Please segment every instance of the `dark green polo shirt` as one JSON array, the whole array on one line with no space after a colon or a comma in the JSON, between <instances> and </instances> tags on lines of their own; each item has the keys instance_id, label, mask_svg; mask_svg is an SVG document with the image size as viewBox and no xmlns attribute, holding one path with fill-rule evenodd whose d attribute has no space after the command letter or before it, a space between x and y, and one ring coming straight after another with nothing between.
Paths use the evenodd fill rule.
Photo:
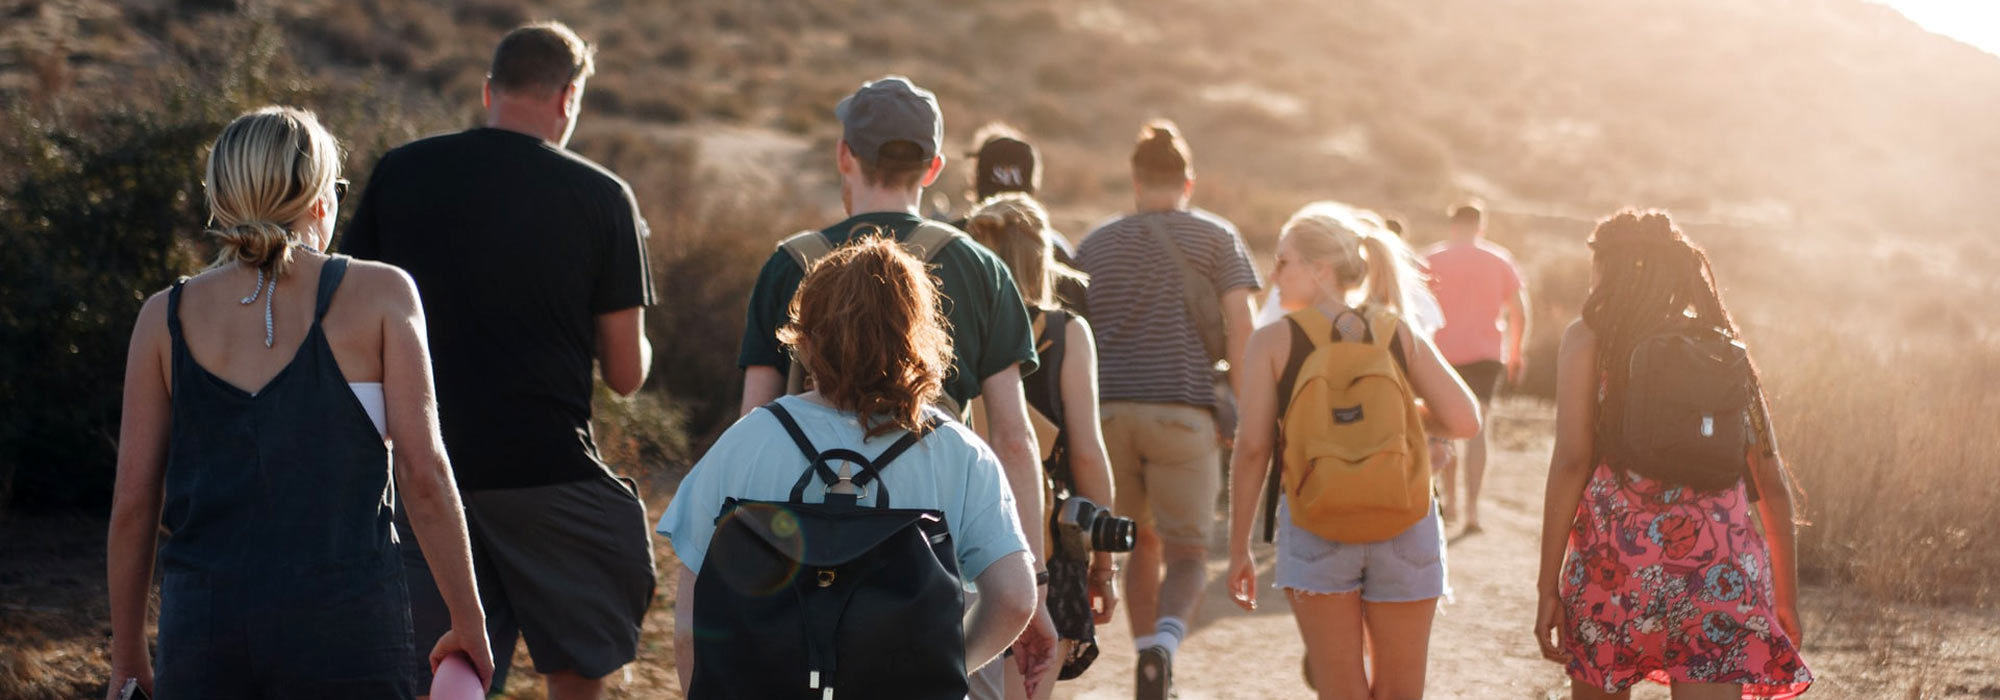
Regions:
<instances>
[{"instance_id":1,"label":"dark green polo shirt","mask_svg":"<svg viewBox=\"0 0 2000 700\"><path fill-rule=\"evenodd\" d=\"M981 395L980 381L1016 364L1024 376L1034 371L1038 365L1029 318L1008 268L995 254L967 238L951 243L934 258L934 272L941 282L939 302L949 323L955 351L954 369L944 380L944 391L962 405ZM787 252L775 250L760 272L749 303L738 367L772 366L782 374L788 371L789 359L776 337L777 330L787 322L789 305L804 273ZM923 221L914 215L897 211L859 214L821 231L837 247L850 241L857 228L868 231L872 223L902 240Z\"/></svg>"}]
</instances>

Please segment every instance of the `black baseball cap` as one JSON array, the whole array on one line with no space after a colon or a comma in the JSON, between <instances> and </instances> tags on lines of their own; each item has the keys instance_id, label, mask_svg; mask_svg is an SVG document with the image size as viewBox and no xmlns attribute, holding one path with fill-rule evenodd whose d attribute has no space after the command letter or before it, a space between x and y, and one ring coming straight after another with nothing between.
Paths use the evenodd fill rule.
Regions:
<instances>
[{"instance_id":1,"label":"black baseball cap","mask_svg":"<svg viewBox=\"0 0 2000 700\"><path fill-rule=\"evenodd\" d=\"M863 84L856 92L840 101L835 108L835 116L843 123L843 137L850 151L858 157L871 162L877 159L883 146L896 141L908 141L920 147L922 160L929 161L939 154L943 138L941 113L934 94L914 85L906 77L891 75Z\"/></svg>"},{"instance_id":2,"label":"black baseball cap","mask_svg":"<svg viewBox=\"0 0 2000 700\"><path fill-rule=\"evenodd\" d=\"M998 135L986 140L975 155L974 180L976 198L983 200L1000 192L1022 192L1033 195L1039 186L1038 155L1032 144L1010 136Z\"/></svg>"}]
</instances>

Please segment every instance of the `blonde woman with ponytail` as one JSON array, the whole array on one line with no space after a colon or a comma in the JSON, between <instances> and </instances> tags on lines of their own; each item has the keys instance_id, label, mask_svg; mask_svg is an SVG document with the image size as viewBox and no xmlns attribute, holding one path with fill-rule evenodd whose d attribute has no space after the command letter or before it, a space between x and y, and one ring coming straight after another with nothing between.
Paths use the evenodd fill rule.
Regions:
<instances>
[{"instance_id":1,"label":"blonde woman with ponytail","mask_svg":"<svg viewBox=\"0 0 2000 700\"><path fill-rule=\"evenodd\" d=\"M1299 329L1300 314L1323 314L1340 342L1369 341L1369 313L1385 310L1400 317L1403 288L1417 279L1407 247L1362 211L1337 202L1317 202L1300 209L1283 227L1271 278L1292 317L1256 330L1249 339L1238 401L1242 416L1232 459L1229 586L1233 598L1242 608L1256 609L1257 567L1250 550L1252 527L1277 443L1315 439L1310 435L1281 435L1281 415L1304 357L1314 348ZM1447 594L1442 531L1434 501L1420 520L1386 540L1354 543L1327 540L1294 524L1283 504L1278 515L1276 587L1284 589L1306 643L1308 675L1322 698L1421 698L1429 636L1437 599ZM1481 418L1470 392L1439 356L1431 342L1397 319L1391 349L1423 414L1426 432L1454 438L1477 432ZM1364 668L1364 646L1372 650L1373 664Z\"/></svg>"},{"instance_id":2,"label":"blonde woman with ponytail","mask_svg":"<svg viewBox=\"0 0 2000 700\"><path fill-rule=\"evenodd\" d=\"M391 534L391 493L402 496L452 608L452 630L434 641L432 662L463 652L484 679L493 665L471 571L467 534L438 429L421 307L409 277L394 267L325 255L344 190L337 143L309 111L269 106L241 116L224 129L209 154L204 184L218 254L212 268L150 297L139 314L130 343L108 551L113 697L129 684L160 697L416 697L403 665L413 643L398 548ZM156 659L148 657L146 627L156 545L162 571Z\"/></svg>"}]
</instances>

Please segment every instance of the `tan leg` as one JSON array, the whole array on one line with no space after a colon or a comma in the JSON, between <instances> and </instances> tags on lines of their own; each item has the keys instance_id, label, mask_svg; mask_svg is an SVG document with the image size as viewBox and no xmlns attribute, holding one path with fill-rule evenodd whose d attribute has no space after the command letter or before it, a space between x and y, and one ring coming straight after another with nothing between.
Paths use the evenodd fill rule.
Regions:
<instances>
[{"instance_id":1,"label":"tan leg","mask_svg":"<svg viewBox=\"0 0 2000 700\"><path fill-rule=\"evenodd\" d=\"M1363 611L1359 593L1325 594L1304 594L1288 591L1288 598L1306 647L1307 665L1320 700L1369 700L1370 692L1366 671L1363 664Z\"/></svg>"}]
</instances>

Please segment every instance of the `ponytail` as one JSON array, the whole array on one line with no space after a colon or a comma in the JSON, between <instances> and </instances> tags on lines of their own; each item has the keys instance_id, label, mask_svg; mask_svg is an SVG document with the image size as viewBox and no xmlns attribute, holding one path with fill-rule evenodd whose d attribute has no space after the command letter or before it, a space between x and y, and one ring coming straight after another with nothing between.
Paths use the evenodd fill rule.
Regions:
<instances>
[{"instance_id":1,"label":"ponytail","mask_svg":"<svg viewBox=\"0 0 2000 700\"><path fill-rule=\"evenodd\" d=\"M340 154L337 142L310 111L272 106L246 113L227 125L211 147L203 180L205 198L213 225L206 233L220 239L214 265L241 263L276 277L286 272L292 260L290 246L299 242L296 233L285 226L308 216L316 203L333 186L339 175Z\"/></svg>"},{"instance_id":2,"label":"ponytail","mask_svg":"<svg viewBox=\"0 0 2000 700\"><path fill-rule=\"evenodd\" d=\"M1396 245L1381 230L1367 233L1361 237L1360 243L1367 259L1366 285L1368 302L1403 313L1402 295L1408 275L1406 261L1395 249Z\"/></svg>"},{"instance_id":3,"label":"ponytail","mask_svg":"<svg viewBox=\"0 0 2000 700\"><path fill-rule=\"evenodd\" d=\"M279 224L258 220L238 223L230 226L207 229L206 233L219 239L219 249L215 264L239 263L252 268L280 273L285 272L292 262L292 248L296 240L295 235Z\"/></svg>"},{"instance_id":4,"label":"ponytail","mask_svg":"<svg viewBox=\"0 0 2000 700\"><path fill-rule=\"evenodd\" d=\"M1282 228L1281 237L1290 241L1305 261L1330 266L1335 287L1327 291L1346 301L1349 293L1357 289L1365 289L1365 301L1400 313L1404 311L1403 295L1420 278L1413 261L1415 255L1401 239L1384 229L1378 216L1344 203L1332 201L1317 201L1300 208Z\"/></svg>"}]
</instances>

